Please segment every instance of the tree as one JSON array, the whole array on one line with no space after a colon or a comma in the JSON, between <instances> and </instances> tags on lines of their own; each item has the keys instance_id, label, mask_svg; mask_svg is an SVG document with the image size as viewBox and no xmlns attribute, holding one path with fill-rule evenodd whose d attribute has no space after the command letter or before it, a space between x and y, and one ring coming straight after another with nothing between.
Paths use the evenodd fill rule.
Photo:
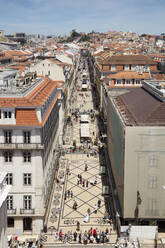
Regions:
<instances>
[{"instance_id":1,"label":"tree","mask_svg":"<svg viewBox=\"0 0 165 248\"><path fill-rule=\"evenodd\" d=\"M74 28L71 33L71 37L74 38L80 37L80 35Z\"/></svg>"}]
</instances>

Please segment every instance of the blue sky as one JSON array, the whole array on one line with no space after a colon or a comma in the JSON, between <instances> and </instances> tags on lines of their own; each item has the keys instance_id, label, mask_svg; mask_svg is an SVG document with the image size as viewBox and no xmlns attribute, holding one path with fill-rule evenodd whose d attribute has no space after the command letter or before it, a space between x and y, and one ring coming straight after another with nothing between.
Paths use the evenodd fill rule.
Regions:
<instances>
[{"instance_id":1,"label":"blue sky","mask_svg":"<svg viewBox=\"0 0 165 248\"><path fill-rule=\"evenodd\" d=\"M159 34L165 32L165 0L80 0L7 0L0 0L0 29L5 30L5 33L24 32L28 34L32 34L36 33L43 34L55 34L59 35L68 34L73 29L84 32L97 31L104 32L109 30L126 31L130 30L139 33L139 34L144 33Z\"/></svg>"}]
</instances>

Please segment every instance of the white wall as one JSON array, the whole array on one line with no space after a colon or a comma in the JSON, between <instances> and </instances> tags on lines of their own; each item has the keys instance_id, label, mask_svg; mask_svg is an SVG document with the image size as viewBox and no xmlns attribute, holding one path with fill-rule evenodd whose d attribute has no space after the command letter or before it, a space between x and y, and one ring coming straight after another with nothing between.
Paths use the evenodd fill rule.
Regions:
<instances>
[{"instance_id":1,"label":"white wall","mask_svg":"<svg viewBox=\"0 0 165 248\"><path fill-rule=\"evenodd\" d=\"M64 81L65 83L65 77L63 72L63 68L55 63L48 59L44 60L43 60L36 64L31 66L30 69L31 72L35 72L36 70L37 74L38 75L49 76L49 79L50 78L55 81ZM50 75L49 75L49 71L50 71Z\"/></svg>"},{"instance_id":2,"label":"white wall","mask_svg":"<svg viewBox=\"0 0 165 248\"><path fill-rule=\"evenodd\" d=\"M124 218L130 218L134 217L134 211L136 207L137 199L137 191L139 191L142 202L139 206L139 218L165 218L165 212L164 208L165 204L165 191L163 187L165 184L164 176L165 172L165 168L164 164L165 158L165 127L126 127L125 140L125 158L124 181Z\"/></svg>"}]
</instances>

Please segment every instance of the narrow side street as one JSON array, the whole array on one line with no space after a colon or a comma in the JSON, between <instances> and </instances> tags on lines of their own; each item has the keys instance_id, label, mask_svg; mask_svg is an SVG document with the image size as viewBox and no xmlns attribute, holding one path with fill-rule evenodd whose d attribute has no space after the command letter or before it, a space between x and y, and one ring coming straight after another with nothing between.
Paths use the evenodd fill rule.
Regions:
<instances>
[{"instance_id":1,"label":"narrow side street","mask_svg":"<svg viewBox=\"0 0 165 248\"><path fill-rule=\"evenodd\" d=\"M47 222L47 232L41 236L43 247L52 247L60 245L68 246L73 244L81 246L84 242L84 237L88 234L90 229L98 234L99 242L94 236L94 241L90 243L90 239L87 239L87 243L93 244L97 247L97 243L104 243L104 246L110 246L115 243L117 236L112 223L110 214L108 212L104 197L102 195L102 185L103 177L99 174L100 168L100 163L104 162L104 158L99 153L98 146L99 142L98 125L98 121L96 117L97 112L94 108L94 105L91 88L91 84L89 80L89 74L87 66L87 62L83 59L83 63L81 61L78 77L77 84L75 85L71 103L70 112L67 117L68 119L67 125L64 136L64 141L59 162L59 167L58 174L55 180L53 189ZM89 123L90 140L82 142L81 131L81 115L88 114L89 118ZM83 73L86 74L86 91L82 91L82 87ZM62 238L59 237L59 232L62 232ZM85 70L83 65L82 64L85 64Z\"/></svg>"}]
</instances>

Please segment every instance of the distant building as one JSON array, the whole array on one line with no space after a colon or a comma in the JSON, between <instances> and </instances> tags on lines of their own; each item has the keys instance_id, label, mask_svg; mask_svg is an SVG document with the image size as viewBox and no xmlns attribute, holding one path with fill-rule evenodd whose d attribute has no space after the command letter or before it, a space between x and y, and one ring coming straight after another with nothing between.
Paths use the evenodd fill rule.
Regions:
<instances>
[{"instance_id":1,"label":"distant building","mask_svg":"<svg viewBox=\"0 0 165 248\"><path fill-rule=\"evenodd\" d=\"M4 30L0 30L0 38L4 38Z\"/></svg>"},{"instance_id":2,"label":"distant building","mask_svg":"<svg viewBox=\"0 0 165 248\"><path fill-rule=\"evenodd\" d=\"M13 39L16 41L22 43L20 44L24 44L26 41L26 34L24 33L15 33Z\"/></svg>"},{"instance_id":3,"label":"distant building","mask_svg":"<svg viewBox=\"0 0 165 248\"><path fill-rule=\"evenodd\" d=\"M4 172L0 172L0 247L5 248L7 248L8 247L7 242L7 196L11 188L11 186L7 185L6 182L6 173Z\"/></svg>"},{"instance_id":4,"label":"distant building","mask_svg":"<svg viewBox=\"0 0 165 248\"><path fill-rule=\"evenodd\" d=\"M31 72L36 72L37 74L38 75L47 76L53 80L56 81L66 82L65 81L64 69L63 71L64 64L62 67L62 63L61 63L54 59L46 59L44 60L37 62L39 63L31 64L30 69Z\"/></svg>"},{"instance_id":5,"label":"distant building","mask_svg":"<svg viewBox=\"0 0 165 248\"><path fill-rule=\"evenodd\" d=\"M154 225L163 226L165 222L165 213L164 209L165 201L165 186L164 177L165 169L164 169L165 153L165 81L156 81L158 82L152 81L144 81L142 88L135 89L123 94L120 93L113 96L111 90L105 92L103 106L107 121L107 147L114 179L115 183L115 187L113 193L115 198L117 195L120 210L118 215L124 224L133 223L147 224L150 225L154 223Z\"/></svg>"},{"instance_id":6,"label":"distant building","mask_svg":"<svg viewBox=\"0 0 165 248\"><path fill-rule=\"evenodd\" d=\"M12 87L17 74L17 70L0 70L0 87L6 87L6 88L8 87ZM4 91L2 90L5 88L1 89L1 91Z\"/></svg>"}]
</instances>

